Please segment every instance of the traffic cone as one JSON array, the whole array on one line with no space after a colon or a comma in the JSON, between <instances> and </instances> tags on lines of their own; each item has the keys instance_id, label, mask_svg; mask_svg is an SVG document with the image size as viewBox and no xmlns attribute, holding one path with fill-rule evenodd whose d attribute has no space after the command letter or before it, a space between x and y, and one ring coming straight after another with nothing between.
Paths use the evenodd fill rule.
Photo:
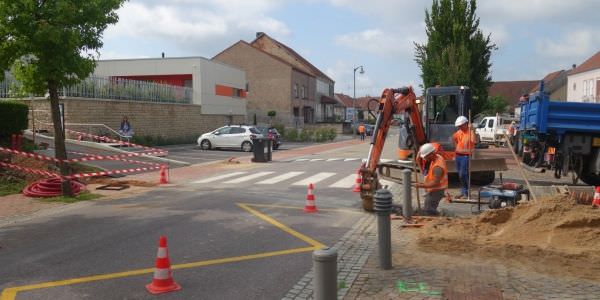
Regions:
<instances>
[{"instance_id":1,"label":"traffic cone","mask_svg":"<svg viewBox=\"0 0 600 300\"><path fill-rule=\"evenodd\" d=\"M592 203L592 207L595 208L600 207L600 186L596 186L595 189L595 191Z\"/></svg>"},{"instance_id":2,"label":"traffic cone","mask_svg":"<svg viewBox=\"0 0 600 300\"><path fill-rule=\"evenodd\" d=\"M317 208L315 204L315 197L313 193L314 187L314 186L311 182L308 186L308 189L306 199L307 201L305 206L304 211L308 213L317 212Z\"/></svg>"},{"instance_id":3,"label":"traffic cone","mask_svg":"<svg viewBox=\"0 0 600 300\"><path fill-rule=\"evenodd\" d=\"M168 182L166 169L167 169L165 165L161 165L160 172L160 184L167 184Z\"/></svg>"},{"instance_id":4,"label":"traffic cone","mask_svg":"<svg viewBox=\"0 0 600 300\"><path fill-rule=\"evenodd\" d=\"M357 179L356 177L354 188L353 187L352 192L361 192L361 188L360 187L362 183L362 178L360 174L360 170L361 169L357 170Z\"/></svg>"},{"instance_id":5,"label":"traffic cone","mask_svg":"<svg viewBox=\"0 0 600 300\"><path fill-rule=\"evenodd\" d=\"M173 279L172 272L168 255L167 240L165 236L161 236L159 242L159 246L155 265L155 269L152 282L151 284L146 285L146 289L153 294L159 294L179 290L181 289L181 286L176 283Z\"/></svg>"}]
</instances>

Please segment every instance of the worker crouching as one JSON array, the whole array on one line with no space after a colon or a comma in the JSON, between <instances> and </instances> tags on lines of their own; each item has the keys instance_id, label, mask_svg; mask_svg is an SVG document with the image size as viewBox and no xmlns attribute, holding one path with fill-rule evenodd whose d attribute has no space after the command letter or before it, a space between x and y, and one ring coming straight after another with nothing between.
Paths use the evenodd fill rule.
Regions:
<instances>
[{"instance_id":1,"label":"worker crouching","mask_svg":"<svg viewBox=\"0 0 600 300\"><path fill-rule=\"evenodd\" d=\"M417 183L417 188L422 188L426 189L424 210L427 215L436 215L438 214L437 210L439 203L444 196L448 185L448 173L445 161L441 155L437 154L433 145L428 143L421 146L419 153L420 157L424 160L424 170L425 178L424 183Z\"/></svg>"},{"instance_id":2,"label":"worker crouching","mask_svg":"<svg viewBox=\"0 0 600 300\"><path fill-rule=\"evenodd\" d=\"M475 135L470 131L468 118L460 116L455 120L455 125L459 129L453 134L452 138L455 145L455 159L456 167L460 179L461 189L461 193L458 198L469 198L469 157L472 155L475 143Z\"/></svg>"}]
</instances>

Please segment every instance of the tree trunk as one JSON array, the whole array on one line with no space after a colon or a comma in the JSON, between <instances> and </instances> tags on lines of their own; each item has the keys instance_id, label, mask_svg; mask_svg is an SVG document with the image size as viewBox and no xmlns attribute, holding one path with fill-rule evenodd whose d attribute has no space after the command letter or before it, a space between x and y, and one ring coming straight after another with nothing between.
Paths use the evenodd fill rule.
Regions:
<instances>
[{"instance_id":1,"label":"tree trunk","mask_svg":"<svg viewBox=\"0 0 600 300\"><path fill-rule=\"evenodd\" d=\"M54 129L55 151L55 157L62 160L67 159L65 143L65 137L63 129L61 126L61 119L59 107L58 85L54 82L50 81L48 84L50 99L51 112ZM69 179L64 179L61 183L62 191L64 196L72 197L73 195L71 187L71 183ZM61 175L65 176L70 175L69 170L67 165L63 163L57 163L60 169Z\"/></svg>"}]
</instances>

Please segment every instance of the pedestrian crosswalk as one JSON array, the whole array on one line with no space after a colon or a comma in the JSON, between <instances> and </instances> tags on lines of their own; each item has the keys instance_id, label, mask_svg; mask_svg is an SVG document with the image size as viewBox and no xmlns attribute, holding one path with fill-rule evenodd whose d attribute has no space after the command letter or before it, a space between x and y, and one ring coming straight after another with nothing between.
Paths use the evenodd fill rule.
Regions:
<instances>
[{"instance_id":1,"label":"pedestrian crosswalk","mask_svg":"<svg viewBox=\"0 0 600 300\"><path fill-rule=\"evenodd\" d=\"M303 171L291 171L287 172L267 171L254 172L242 171L238 171L201 179L192 182L192 184L198 184L211 183L211 185L226 184L241 184L245 183L249 184L266 185L291 186L306 186L311 183L321 187L338 188L342 188L349 189L353 187L356 182L357 173L353 173L323 172L311 173Z\"/></svg>"}]
</instances>

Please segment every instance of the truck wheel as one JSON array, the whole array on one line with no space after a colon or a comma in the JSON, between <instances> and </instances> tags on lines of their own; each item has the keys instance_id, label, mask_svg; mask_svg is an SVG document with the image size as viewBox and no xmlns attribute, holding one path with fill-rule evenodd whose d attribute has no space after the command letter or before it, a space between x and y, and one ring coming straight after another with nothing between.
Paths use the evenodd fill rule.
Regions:
<instances>
[{"instance_id":1,"label":"truck wheel","mask_svg":"<svg viewBox=\"0 0 600 300\"><path fill-rule=\"evenodd\" d=\"M471 183L475 185L481 186L488 185L493 183L495 178L495 172L493 171L476 171L478 172L473 172L471 175Z\"/></svg>"},{"instance_id":2,"label":"truck wheel","mask_svg":"<svg viewBox=\"0 0 600 300\"><path fill-rule=\"evenodd\" d=\"M593 186L599 186L600 184L600 175L595 174L589 171L589 166L584 166L582 171L580 172L582 173L577 173L578 176L581 181L588 185Z\"/></svg>"}]
</instances>

